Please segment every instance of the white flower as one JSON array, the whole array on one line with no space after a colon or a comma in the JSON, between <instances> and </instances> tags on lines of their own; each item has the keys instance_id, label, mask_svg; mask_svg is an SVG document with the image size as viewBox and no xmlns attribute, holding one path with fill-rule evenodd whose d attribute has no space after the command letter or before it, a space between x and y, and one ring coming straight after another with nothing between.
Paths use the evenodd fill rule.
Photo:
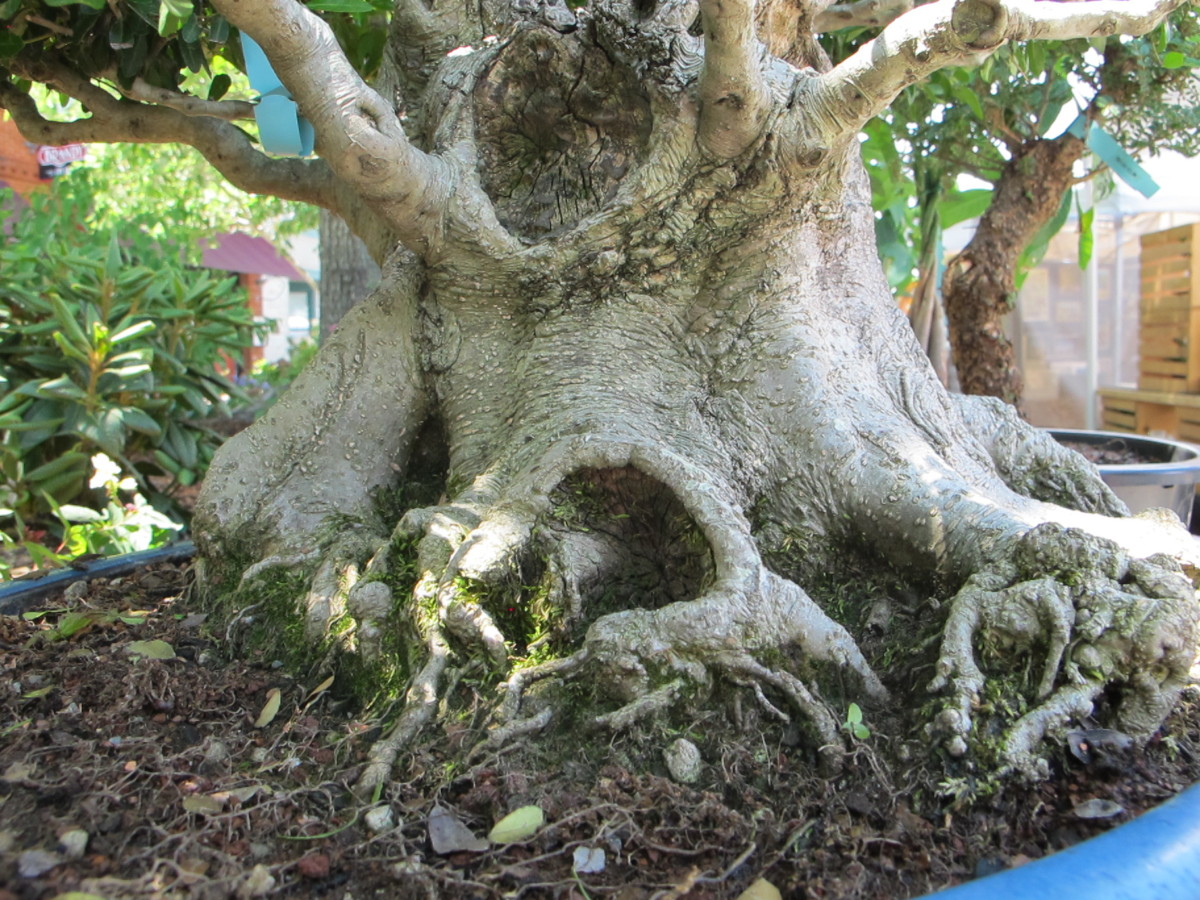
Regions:
<instances>
[{"instance_id":1,"label":"white flower","mask_svg":"<svg viewBox=\"0 0 1200 900\"><path fill-rule=\"evenodd\" d=\"M108 483L117 481L121 473L120 467L105 454L99 453L91 456L91 462L95 473L89 482L89 488L95 489L105 487Z\"/></svg>"}]
</instances>

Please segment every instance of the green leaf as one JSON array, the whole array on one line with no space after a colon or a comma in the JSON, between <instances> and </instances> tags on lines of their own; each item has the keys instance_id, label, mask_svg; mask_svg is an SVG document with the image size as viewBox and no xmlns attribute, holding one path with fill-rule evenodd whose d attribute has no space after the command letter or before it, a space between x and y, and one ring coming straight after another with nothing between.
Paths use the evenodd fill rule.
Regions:
<instances>
[{"instance_id":1,"label":"green leaf","mask_svg":"<svg viewBox=\"0 0 1200 900\"><path fill-rule=\"evenodd\" d=\"M949 228L957 224L981 216L990 205L993 193L991 189L974 189L961 192L938 204L938 214L942 228Z\"/></svg>"},{"instance_id":2,"label":"green leaf","mask_svg":"<svg viewBox=\"0 0 1200 900\"><path fill-rule=\"evenodd\" d=\"M54 630L61 638L69 638L83 631L93 624L92 614L87 612L72 612L66 614L56 625Z\"/></svg>"},{"instance_id":3,"label":"green leaf","mask_svg":"<svg viewBox=\"0 0 1200 900\"><path fill-rule=\"evenodd\" d=\"M172 35L180 30L188 16L192 15L192 5L190 0L161 0L159 10L158 20L156 26L159 34L165 37Z\"/></svg>"},{"instance_id":4,"label":"green leaf","mask_svg":"<svg viewBox=\"0 0 1200 900\"><path fill-rule=\"evenodd\" d=\"M101 522L107 519L106 515L90 508L71 504L64 504L58 508L58 513L66 522L87 523Z\"/></svg>"},{"instance_id":5,"label":"green leaf","mask_svg":"<svg viewBox=\"0 0 1200 900\"><path fill-rule=\"evenodd\" d=\"M52 296L51 301L54 315L54 319L66 337L72 344L85 352L91 347L91 343L79 323L74 310L70 309L60 297Z\"/></svg>"},{"instance_id":6,"label":"green leaf","mask_svg":"<svg viewBox=\"0 0 1200 900\"><path fill-rule=\"evenodd\" d=\"M868 728L860 723L854 723L852 726L852 732L855 738L859 740L867 740L870 736L870 732Z\"/></svg>"},{"instance_id":7,"label":"green leaf","mask_svg":"<svg viewBox=\"0 0 1200 900\"><path fill-rule=\"evenodd\" d=\"M859 724L863 721L863 715L861 709L857 704L852 702L848 705L847 722L852 725Z\"/></svg>"},{"instance_id":8,"label":"green leaf","mask_svg":"<svg viewBox=\"0 0 1200 900\"><path fill-rule=\"evenodd\" d=\"M171 644L163 640L153 639L155 640L134 641L127 645L126 649L128 653L146 658L164 660L177 658L175 652Z\"/></svg>"},{"instance_id":9,"label":"green leaf","mask_svg":"<svg viewBox=\"0 0 1200 900\"><path fill-rule=\"evenodd\" d=\"M138 408L124 408L123 413L123 421L128 428L142 434L157 438L162 435L162 427L148 414Z\"/></svg>"},{"instance_id":10,"label":"green leaf","mask_svg":"<svg viewBox=\"0 0 1200 900\"><path fill-rule=\"evenodd\" d=\"M1174 51L1166 52L1162 57L1162 67L1169 69L1175 69L1183 67L1186 62L1186 57L1182 52Z\"/></svg>"},{"instance_id":11,"label":"green leaf","mask_svg":"<svg viewBox=\"0 0 1200 900\"><path fill-rule=\"evenodd\" d=\"M144 320L122 330L110 338L110 342L114 345L130 340L155 330L156 324L150 320Z\"/></svg>"},{"instance_id":12,"label":"green leaf","mask_svg":"<svg viewBox=\"0 0 1200 900\"><path fill-rule=\"evenodd\" d=\"M1093 226L1096 208L1092 207L1085 211L1080 208L1079 215L1079 239L1078 246L1079 266L1081 270L1086 269L1091 261L1094 249L1094 233Z\"/></svg>"},{"instance_id":13,"label":"green leaf","mask_svg":"<svg viewBox=\"0 0 1200 900\"><path fill-rule=\"evenodd\" d=\"M534 804L513 811L497 822L488 835L488 840L497 844L518 843L529 839L544 825L545 817L543 810Z\"/></svg>"},{"instance_id":14,"label":"green leaf","mask_svg":"<svg viewBox=\"0 0 1200 900\"><path fill-rule=\"evenodd\" d=\"M6 59L17 55L23 47L24 43L20 37L8 30L0 31L0 59Z\"/></svg>"},{"instance_id":15,"label":"green leaf","mask_svg":"<svg viewBox=\"0 0 1200 900\"><path fill-rule=\"evenodd\" d=\"M969 107L977 119L981 122L985 120L984 110L979 97L975 90L961 84L955 84L952 92L955 99Z\"/></svg>"},{"instance_id":16,"label":"green leaf","mask_svg":"<svg viewBox=\"0 0 1200 900\"><path fill-rule=\"evenodd\" d=\"M47 6L57 7L61 7L81 5L97 10L103 10L106 5L106 0L46 0Z\"/></svg>"},{"instance_id":17,"label":"green leaf","mask_svg":"<svg viewBox=\"0 0 1200 900\"><path fill-rule=\"evenodd\" d=\"M216 101L221 99L228 91L232 84L232 80L230 76L222 73L214 76L209 89L208 98L211 101Z\"/></svg>"},{"instance_id":18,"label":"green leaf","mask_svg":"<svg viewBox=\"0 0 1200 900\"><path fill-rule=\"evenodd\" d=\"M118 278L124 265L116 230L114 229L111 234L109 244L108 252L105 264L104 273L105 279L110 282L115 282Z\"/></svg>"},{"instance_id":19,"label":"green leaf","mask_svg":"<svg viewBox=\"0 0 1200 900\"><path fill-rule=\"evenodd\" d=\"M35 483L45 480L71 469L78 469L82 474L84 465L90 459L84 452L72 451L39 466L26 473L25 478L28 482Z\"/></svg>"}]
</instances>

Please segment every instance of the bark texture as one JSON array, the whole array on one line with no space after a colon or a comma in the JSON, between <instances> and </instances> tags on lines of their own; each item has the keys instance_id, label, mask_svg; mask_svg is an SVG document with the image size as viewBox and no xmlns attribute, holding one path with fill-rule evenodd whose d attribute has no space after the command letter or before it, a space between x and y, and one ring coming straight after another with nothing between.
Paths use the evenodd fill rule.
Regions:
<instances>
[{"instance_id":1,"label":"bark texture","mask_svg":"<svg viewBox=\"0 0 1200 900\"><path fill-rule=\"evenodd\" d=\"M543 728L565 713L560 686L584 686L594 726L618 729L730 688L747 691L770 714L806 722L818 759L834 769L845 749L841 703L924 705L912 675L862 651L862 620L808 590L861 555L897 582L946 602L928 607L937 713L926 723L938 746L958 757L996 740L975 725L979 695L992 686L1024 697L1027 712L995 724L1004 735L989 764L1038 775L1042 741L1111 690L1123 725L1143 736L1155 729L1184 682L1196 645L1198 610L1180 562L1200 561L1184 529L1157 516L1131 518L1090 467L992 399L948 395L891 299L875 252L868 180L859 159L857 129L906 85L939 67L972 62L1009 39L1148 29L1172 3L935 2L902 16L853 58L831 67L810 39L818 5L756 9L747 1L645 4L610 0L573 11L555 3L401 8L388 59L396 71L380 95L349 71L322 22L291 1L217 2L232 23L258 38L313 125L332 180L370 212L352 219L377 253L392 240L377 291L347 315L312 365L263 420L224 446L208 475L194 522L205 589L256 606L283 584L289 637L325 645L338 661L399 674L405 703L362 778L368 788L387 777L399 752L437 714L449 680L474 660L503 683L490 738L497 743ZM802 67L763 53L755 34L774 21L802 33L768 35Z\"/></svg>"},{"instance_id":2,"label":"bark texture","mask_svg":"<svg viewBox=\"0 0 1200 900\"><path fill-rule=\"evenodd\" d=\"M966 248L947 265L942 288L949 324L953 359L963 393L997 397L1019 408L1023 384L1013 348L1004 331L1004 320L1016 301L1015 271L1021 254L1041 228L1052 220L1074 182L1073 167L1087 149L1082 141L1069 133L1052 140L1036 140L1020 145L995 184L994 198Z\"/></svg>"}]
</instances>

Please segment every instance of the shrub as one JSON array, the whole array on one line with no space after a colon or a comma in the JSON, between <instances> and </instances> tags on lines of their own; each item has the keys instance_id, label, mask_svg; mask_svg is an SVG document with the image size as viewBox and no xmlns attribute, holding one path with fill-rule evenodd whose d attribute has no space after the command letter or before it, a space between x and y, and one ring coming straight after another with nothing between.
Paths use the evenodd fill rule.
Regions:
<instances>
[{"instance_id":1,"label":"shrub","mask_svg":"<svg viewBox=\"0 0 1200 900\"><path fill-rule=\"evenodd\" d=\"M9 510L19 523L49 519L55 507L69 502L101 510L112 500L107 491L89 489L91 457L103 452L136 480L140 491L162 508L174 491L201 478L221 437L195 421L225 411L225 402L239 390L215 369L224 354L236 356L253 340L255 324L235 279L185 266L179 253L166 246L153 253L140 235L97 234L84 227L91 197L67 178L47 194L33 196L31 206L11 221L11 233L0 245L0 451L0 506Z\"/></svg>"}]
</instances>

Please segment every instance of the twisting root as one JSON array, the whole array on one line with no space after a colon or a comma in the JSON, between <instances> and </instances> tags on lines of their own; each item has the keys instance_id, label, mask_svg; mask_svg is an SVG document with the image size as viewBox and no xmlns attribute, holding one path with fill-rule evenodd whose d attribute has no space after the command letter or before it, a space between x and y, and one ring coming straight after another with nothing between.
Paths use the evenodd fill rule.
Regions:
<instances>
[{"instance_id":1,"label":"twisting root","mask_svg":"<svg viewBox=\"0 0 1200 900\"><path fill-rule=\"evenodd\" d=\"M591 624L580 649L568 657L517 671L506 681L497 724L482 747L491 747L543 728L554 718L553 704L523 715L522 702L531 685L544 679L589 679L622 704L592 720L598 726L618 730L672 707L687 690L710 688L714 673L749 684L762 701L782 715L762 691L766 687L815 728L824 768L836 769L844 750L838 722L814 688L787 671L762 665L759 656L791 650L857 673L865 696L882 702L888 693L846 629L828 617L799 587L766 569L751 535L749 523L713 474L656 446L620 444L572 438L499 491L499 476L479 480L486 485L442 506L411 512L398 527L398 535L417 538L420 578L411 604L430 656L409 687L404 712L390 734L373 748L358 789L369 790L386 778L398 754L435 714L450 651L448 636L482 650L502 672L506 669L508 649L495 621L473 596L472 583L485 587L510 582L530 545L535 524L551 510L551 492L570 474L582 468L635 469L669 489L705 537L712 560L712 583L695 598L670 602L657 609L631 609L602 616ZM368 621L360 625L360 643L365 650L392 597L377 578L369 577L351 594L350 611ZM551 575L560 585L563 602L578 607L586 601L566 566L572 550L551 540ZM603 578L608 557L604 543L584 542L585 581ZM367 576L385 573L391 562L385 549L366 565Z\"/></svg>"},{"instance_id":2,"label":"twisting root","mask_svg":"<svg viewBox=\"0 0 1200 900\"><path fill-rule=\"evenodd\" d=\"M1162 722L1187 678L1195 650L1200 621L1194 590L1174 562L1165 557L1131 561L1117 543L1050 523L1030 530L1016 542L1011 561L971 577L953 600L944 631L942 649L931 691L949 691L948 702L930 727L953 756L967 753L973 713L987 678L975 660L975 640L1000 648L1043 653L1045 659L1035 696L1044 701L1010 727L1001 751L1006 768L1032 778L1044 777L1047 767L1037 756L1038 745L1052 731L1091 713L1093 702L1110 683L1124 688L1118 715L1122 728L1137 736L1147 737Z\"/></svg>"},{"instance_id":3,"label":"twisting root","mask_svg":"<svg viewBox=\"0 0 1200 900\"><path fill-rule=\"evenodd\" d=\"M795 708L803 714L818 732L820 743L818 750L820 756L822 769L828 772L835 772L841 768L844 748L839 726L826 705L797 678L789 672L768 669L748 655L736 654L722 661L722 666L733 672L752 677L756 683L756 692L762 695L757 683L768 683L784 694Z\"/></svg>"}]
</instances>

